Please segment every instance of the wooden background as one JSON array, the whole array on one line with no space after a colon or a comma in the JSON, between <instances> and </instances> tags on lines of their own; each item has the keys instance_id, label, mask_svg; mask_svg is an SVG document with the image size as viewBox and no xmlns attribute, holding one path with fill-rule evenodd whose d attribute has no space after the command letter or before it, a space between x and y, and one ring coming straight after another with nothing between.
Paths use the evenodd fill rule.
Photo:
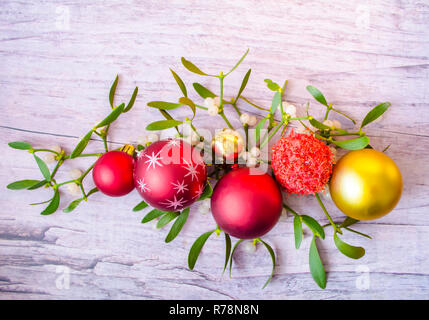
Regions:
<instances>
[{"instance_id":1,"label":"wooden background","mask_svg":"<svg viewBox=\"0 0 429 320\"><path fill-rule=\"evenodd\" d=\"M429 294L429 115L429 6L426 0L334 1L84 1L28 1L2 0L0 6L0 154L0 299L165 299L429 299ZM373 235L372 241L349 233L343 238L353 244L365 246L367 254L356 262L340 254L333 245L331 229L320 246L328 274L327 289L321 291L313 281L308 268L309 235L299 251L294 249L292 218L283 219L265 238L274 248L279 258L275 277L265 290L260 289L270 271L270 257L261 247L253 255L238 249L232 280L222 274L224 251L223 237L208 240L194 271L187 269L187 252L198 234L215 227L211 216L199 214L196 205L181 235L172 244L163 243L167 231L139 223L145 212L134 213L130 209L140 201L137 191L118 199L96 194L71 213L58 212L50 216L40 216L41 207L27 205L50 198L49 190L25 191L8 191L5 185L16 180L41 178L31 154L9 148L7 142L18 140L28 141L39 148L58 144L70 152L80 137L109 112L108 90L116 74L121 75L116 102L127 101L136 84L141 90L133 110L122 117L111 129L110 147L117 147L147 134L144 129L147 123L162 119L156 110L149 110L145 103L152 100L177 100L180 93L168 69L172 67L185 81L190 92L192 82L200 81L216 92L218 82L189 74L179 62L182 55L208 72L227 71L249 47L250 52L246 60L226 81L226 97L234 96L249 66L253 73L244 95L262 105L270 105L271 95L263 81L267 77L279 82L290 79L286 100L300 106L311 98L304 88L309 82L322 90L329 101L358 120L377 104L388 100L393 104L381 122L367 126L371 144L380 150L392 143L387 153L396 161L404 176L403 198L390 215L373 222L358 225L358 230ZM298 211L326 221L314 198L289 197L288 202ZM197 126L213 129L224 127L221 117L215 120L199 111ZM84 169L89 160L69 161L58 176L67 179L70 168ZM64 207L74 198L63 192L60 208ZM330 202L327 208L340 220L343 216ZM102 150L102 143L93 140L88 150ZM241 103L241 109L262 116L258 110ZM313 114L323 114L323 107L312 102ZM352 127L350 122L339 118L345 127ZM185 116L178 110L176 117Z\"/></svg>"}]
</instances>

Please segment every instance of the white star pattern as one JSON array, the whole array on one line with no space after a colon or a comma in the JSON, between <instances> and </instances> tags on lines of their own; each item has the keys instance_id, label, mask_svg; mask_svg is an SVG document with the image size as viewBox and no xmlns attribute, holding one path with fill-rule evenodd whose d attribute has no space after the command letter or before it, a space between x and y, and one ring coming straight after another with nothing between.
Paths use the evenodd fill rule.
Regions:
<instances>
[{"instance_id":1,"label":"white star pattern","mask_svg":"<svg viewBox=\"0 0 429 320\"><path fill-rule=\"evenodd\" d=\"M146 154L145 156L149 159L144 163L149 163L148 168L148 170L151 166L155 169L157 165L161 167L163 166L161 162L158 162L161 160L162 162L162 158L160 155L161 151L159 151L155 156L155 154L153 151L151 156Z\"/></svg>"},{"instance_id":2,"label":"white star pattern","mask_svg":"<svg viewBox=\"0 0 429 320\"><path fill-rule=\"evenodd\" d=\"M183 160L186 164L188 166L184 168L189 171L186 173L184 177L191 175L192 181L194 180L194 176L198 181L198 173L197 168L198 164L196 165L190 163L183 159Z\"/></svg>"},{"instance_id":3,"label":"white star pattern","mask_svg":"<svg viewBox=\"0 0 429 320\"><path fill-rule=\"evenodd\" d=\"M180 141L176 139L173 139L169 140L169 141L167 145L171 147L176 146L180 146Z\"/></svg>"},{"instance_id":4,"label":"white star pattern","mask_svg":"<svg viewBox=\"0 0 429 320\"><path fill-rule=\"evenodd\" d=\"M150 191L150 188L146 185L148 184L144 182L144 177L143 179L137 180L138 186L140 188L141 192L146 192Z\"/></svg>"},{"instance_id":5,"label":"white star pattern","mask_svg":"<svg viewBox=\"0 0 429 320\"><path fill-rule=\"evenodd\" d=\"M180 198L179 200L176 199L176 195L174 195L174 200L165 200L168 202L162 204L166 205L171 208L173 208L173 210L177 210L177 207L182 207L186 201L182 199L184 198Z\"/></svg>"},{"instance_id":6,"label":"white star pattern","mask_svg":"<svg viewBox=\"0 0 429 320\"><path fill-rule=\"evenodd\" d=\"M171 183L173 186L176 191L177 189L177 193L183 192L181 193L183 193L188 190L189 190L185 184L184 180L180 183L178 180L177 183L171 182Z\"/></svg>"},{"instance_id":7,"label":"white star pattern","mask_svg":"<svg viewBox=\"0 0 429 320\"><path fill-rule=\"evenodd\" d=\"M204 187L202 183L201 185L200 183L199 188L196 194L193 198L193 199L197 199L200 198L200 197L204 190Z\"/></svg>"}]
</instances>

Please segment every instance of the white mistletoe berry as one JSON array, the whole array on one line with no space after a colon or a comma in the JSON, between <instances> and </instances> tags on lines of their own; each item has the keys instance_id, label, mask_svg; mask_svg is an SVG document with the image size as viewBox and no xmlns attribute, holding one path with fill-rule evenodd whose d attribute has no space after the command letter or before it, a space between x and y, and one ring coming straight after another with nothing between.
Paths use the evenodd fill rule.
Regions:
<instances>
[{"instance_id":1,"label":"white mistletoe berry","mask_svg":"<svg viewBox=\"0 0 429 320\"><path fill-rule=\"evenodd\" d=\"M287 113L293 118L296 117L296 109L295 105L291 104L287 104L284 110Z\"/></svg>"},{"instance_id":2,"label":"white mistletoe berry","mask_svg":"<svg viewBox=\"0 0 429 320\"><path fill-rule=\"evenodd\" d=\"M256 147L252 147L250 151L250 153L253 157L258 158L261 154L261 152L259 148L255 146Z\"/></svg>"},{"instance_id":3,"label":"white mistletoe berry","mask_svg":"<svg viewBox=\"0 0 429 320\"><path fill-rule=\"evenodd\" d=\"M213 100L215 106L219 107L220 105L220 97L216 96Z\"/></svg>"},{"instance_id":4,"label":"white mistletoe berry","mask_svg":"<svg viewBox=\"0 0 429 320\"><path fill-rule=\"evenodd\" d=\"M337 120L333 120L332 123L333 121L333 126L338 129L341 129L341 122Z\"/></svg>"},{"instance_id":5,"label":"white mistletoe berry","mask_svg":"<svg viewBox=\"0 0 429 320\"><path fill-rule=\"evenodd\" d=\"M137 143L141 145L146 145L148 141L147 136L141 136L137 138Z\"/></svg>"},{"instance_id":6,"label":"white mistletoe berry","mask_svg":"<svg viewBox=\"0 0 429 320\"><path fill-rule=\"evenodd\" d=\"M253 241L246 241L243 245L243 249L248 253L254 253L256 250L256 244L253 243Z\"/></svg>"},{"instance_id":7,"label":"white mistletoe berry","mask_svg":"<svg viewBox=\"0 0 429 320\"><path fill-rule=\"evenodd\" d=\"M211 116L215 116L219 113L219 109L218 107L213 105L213 106L208 107L208 114Z\"/></svg>"},{"instance_id":8,"label":"white mistletoe berry","mask_svg":"<svg viewBox=\"0 0 429 320\"><path fill-rule=\"evenodd\" d=\"M44 154L44 159L45 163L50 164L56 161L55 158L56 155L53 153L49 153L51 152Z\"/></svg>"},{"instance_id":9,"label":"white mistletoe berry","mask_svg":"<svg viewBox=\"0 0 429 320\"><path fill-rule=\"evenodd\" d=\"M208 108L213 107L211 106L215 106L214 99L210 97L209 97L205 99L204 102L204 106Z\"/></svg>"},{"instance_id":10,"label":"white mistletoe berry","mask_svg":"<svg viewBox=\"0 0 429 320\"><path fill-rule=\"evenodd\" d=\"M325 125L331 128L334 126L333 121L329 120L326 120L322 123Z\"/></svg>"},{"instance_id":11,"label":"white mistletoe berry","mask_svg":"<svg viewBox=\"0 0 429 320\"><path fill-rule=\"evenodd\" d=\"M250 115L247 113L242 113L240 116L240 122L243 124L248 124L248 123L250 119Z\"/></svg>"},{"instance_id":12,"label":"white mistletoe berry","mask_svg":"<svg viewBox=\"0 0 429 320\"><path fill-rule=\"evenodd\" d=\"M204 215L209 213L210 210L211 209L203 204L201 204L198 209L198 211L199 213Z\"/></svg>"},{"instance_id":13,"label":"white mistletoe berry","mask_svg":"<svg viewBox=\"0 0 429 320\"><path fill-rule=\"evenodd\" d=\"M155 142L159 140L159 138L158 134L154 133L152 133L148 135L147 138L147 142L151 143Z\"/></svg>"},{"instance_id":14,"label":"white mistletoe berry","mask_svg":"<svg viewBox=\"0 0 429 320\"><path fill-rule=\"evenodd\" d=\"M67 186L67 192L72 195L75 196L77 196L81 194L79 186L75 183L69 183Z\"/></svg>"},{"instance_id":15,"label":"white mistletoe berry","mask_svg":"<svg viewBox=\"0 0 429 320\"><path fill-rule=\"evenodd\" d=\"M50 147L50 150L52 150L58 153L61 153L62 150L60 146L58 145L54 145Z\"/></svg>"},{"instance_id":16,"label":"white mistletoe berry","mask_svg":"<svg viewBox=\"0 0 429 320\"><path fill-rule=\"evenodd\" d=\"M82 175L82 171L76 168L73 169L69 171L69 176L70 174L71 179L77 179Z\"/></svg>"},{"instance_id":17,"label":"white mistletoe berry","mask_svg":"<svg viewBox=\"0 0 429 320\"><path fill-rule=\"evenodd\" d=\"M246 160L248 159L250 155L249 152L245 151L241 153L241 156L244 161L248 161Z\"/></svg>"},{"instance_id":18,"label":"white mistletoe berry","mask_svg":"<svg viewBox=\"0 0 429 320\"><path fill-rule=\"evenodd\" d=\"M258 162L256 158L250 155L247 160L246 165L246 166L251 168L256 166Z\"/></svg>"},{"instance_id":19,"label":"white mistletoe berry","mask_svg":"<svg viewBox=\"0 0 429 320\"><path fill-rule=\"evenodd\" d=\"M247 123L248 123L248 126L252 126L256 125L257 121L257 120L256 116L252 116L254 115L250 116L250 117Z\"/></svg>"}]
</instances>

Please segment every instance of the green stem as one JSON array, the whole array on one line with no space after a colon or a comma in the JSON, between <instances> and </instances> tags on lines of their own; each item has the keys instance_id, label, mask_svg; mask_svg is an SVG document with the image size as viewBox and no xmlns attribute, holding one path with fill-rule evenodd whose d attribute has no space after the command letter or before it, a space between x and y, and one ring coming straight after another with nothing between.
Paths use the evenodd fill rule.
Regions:
<instances>
[{"instance_id":1,"label":"green stem","mask_svg":"<svg viewBox=\"0 0 429 320\"><path fill-rule=\"evenodd\" d=\"M223 110L220 112L219 113L226 123L230 129L234 130L234 128L226 117Z\"/></svg>"},{"instance_id":2,"label":"green stem","mask_svg":"<svg viewBox=\"0 0 429 320\"><path fill-rule=\"evenodd\" d=\"M284 121L283 121L279 123L264 141L260 146L260 148L263 148L269 141L277 132L281 127L284 123Z\"/></svg>"},{"instance_id":3,"label":"green stem","mask_svg":"<svg viewBox=\"0 0 429 320\"><path fill-rule=\"evenodd\" d=\"M270 111L270 109L267 109L259 106L250 101L246 98L242 96L240 96L240 99L242 99L249 104L258 109L266 111Z\"/></svg>"},{"instance_id":4,"label":"green stem","mask_svg":"<svg viewBox=\"0 0 429 320\"><path fill-rule=\"evenodd\" d=\"M332 105L330 103L327 107L326 112L324 117L324 121L328 119L328 115L331 109L332 109Z\"/></svg>"},{"instance_id":5,"label":"green stem","mask_svg":"<svg viewBox=\"0 0 429 320\"><path fill-rule=\"evenodd\" d=\"M318 201L323 211L328 219L330 223L333 227L335 232L342 234L341 230L338 227L334 222L327 211L323 203L320 198L319 194L316 191L315 196Z\"/></svg>"},{"instance_id":6,"label":"green stem","mask_svg":"<svg viewBox=\"0 0 429 320\"><path fill-rule=\"evenodd\" d=\"M293 212L291 213L295 215L293 216L299 216L299 214L287 205L285 204L283 204L283 207L288 211Z\"/></svg>"},{"instance_id":7,"label":"green stem","mask_svg":"<svg viewBox=\"0 0 429 320\"><path fill-rule=\"evenodd\" d=\"M355 120L350 117L342 112L341 112L334 108L332 108L330 109L338 113L339 114L340 114L353 122L353 124L356 124Z\"/></svg>"},{"instance_id":8,"label":"green stem","mask_svg":"<svg viewBox=\"0 0 429 320\"><path fill-rule=\"evenodd\" d=\"M61 154L57 152L49 149L32 149L33 154L35 152L48 152L56 154L58 156Z\"/></svg>"}]
</instances>

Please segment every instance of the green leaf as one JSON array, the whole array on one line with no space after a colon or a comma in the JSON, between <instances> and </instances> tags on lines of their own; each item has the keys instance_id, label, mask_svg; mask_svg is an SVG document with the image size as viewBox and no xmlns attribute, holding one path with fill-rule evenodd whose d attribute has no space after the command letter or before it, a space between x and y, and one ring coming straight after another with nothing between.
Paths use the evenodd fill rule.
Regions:
<instances>
[{"instance_id":1,"label":"green leaf","mask_svg":"<svg viewBox=\"0 0 429 320\"><path fill-rule=\"evenodd\" d=\"M109 101L112 109L113 108L114 108L113 102L115 93L116 92L116 88L118 83L118 75L117 75L110 89L109 96Z\"/></svg>"},{"instance_id":2,"label":"green leaf","mask_svg":"<svg viewBox=\"0 0 429 320\"><path fill-rule=\"evenodd\" d=\"M110 124L115 121L124 110L125 105L123 102L122 104L113 109L111 113L103 120L94 127L97 128L98 128L106 126Z\"/></svg>"},{"instance_id":3,"label":"green leaf","mask_svg":"<svg viewBox=\"0 0 429 320\"><path fill-rule=\"evenodd\" d=\"M129 111L130 111L134 104L138 93L138 87L136 87L133 92L132 97L131 96L130 100L127 105L124 109L123 112L125 113Z\"/></svg>"},{"instance_id":4,"label":"green leaf","mask_svg":"<svg viewBox=\"0 0 429 320\"><path fill-rule=\"evenodd\" d=\"M236 64L225 76L229 74L235 70L241 63L245 58L247 55L249 51L249 49L247 49L247 51L245 53Z\"/></svg>"},{"instance_id":5,"label":"green leaf","mask_svg":"<svg viewBox=\"0 0 429 320\"><path fill-rule=\"evenodd\" d=\"M181 214L178 212L165 212L165 213L160 219L157 223L156 227L159 229L163 227L179 216Z\"/></svg>"},{"instance_id":6,"label":"green leaf","mask_svg":"<svg viewBox=\"0 0 429 320\"><path fill-rule=\"evenodd\" d=\"M244 239L241 239L237 241L233 247L230 257L229 266L229 277L231 277L232 266L233 262L233 256L235 251L237 247L243 240Z\"/></svg>"},{"instance_id":7,"label":"green leaf","mask_svg":"<svg viewBox=\"0 0 429 320\"><path fill-rule=\"evenodd\" d=\"M186 105L190 107L193 113L193 116L191 120L193 120L195 116L196 112L196 107L193 101L190 99L186 97L182 97L179 99L179 103Z\"/></svg>"},{"instance_id":8,"label":"green leaf","mask_svg":"<svg viewBox=\"0 0 429 320\"><path fill-rule=\"evenodd\" d=\"M87 198L88 197L93 194L99 191L97 187L92 188L87 194Z\"/></svg>"},{"instance_id":9,"label":"green leaf","mask_svg":"<svg viewBox=\"0 0 429 320\"><path fill-rule=\"evenodd\" d=\"M264 246L265 246L269 253L271 257L272 261L272 271L268 279L262 288L263 289L268 285L272 278L274 274L275 270L276 260L274 251L269 244L260 239L260 242L262 242Z\"/></svg>"},{"instance_id":10,"label":"green leaf","mask_svg":"<svg viewBox=\"0 0 429 320\"><path fill-rule=\"evenodd\" d=\"M78 157L81 154L88 144L91 138L93 131L94 130L90 130L79 142L73 151L70 156L71 159Z\"/></svg>"},{"instance_id":11,"label":"green leaf","mask_svg":"<svg viewBox=\"0 0 429 320\"><path fill-rule=\"evenodd\" d=\"M361 247L358 247L350 245L344 242L338 237L336 233L334 233L334 240L335 244L339 251L345 255L346 256L353 259L359 259L364 256L365 252L365 249Z\"/></svg>"},{"instance_id":12,"label":"green leaf","mask_svg":"<svg viewBox=\"0 0 429 320\"><path fill-rule=\"evenodd\" d=\"M363 136L358 138L347 140L332 140L331 142L336 145L344 149L351 150L359 150L365 148L369 143L369 139L367 136Z\"/></svg>"},{"instance_id":13,"label":"green leaf","mask_svg":"<svg viewBox=\"0 0 429 320\"><path fill-rule=\"evenodd\" d=\"M28 150L32 148L32 145L26 142L18 141L14 141L16 142L11 142L7 144L12 148L22 150Z\"/></svg>"},{"instance_id":14,"label":"green leaf","mask_svg":"<svg viewBox=\"0 0 429 320\"><path fill-rule=\"evenodd\" d=\"M237 101L241 95L245 88L247 84L251 73L251 69L249 69L243 79L238 93L236 99L235 97L235 101Z\"/></svg>"},{"instance_id":15,"label":"green leaf","mask_svg":"<svg viewBox=\"0 0 429 320\"><path fill-rule=\"evenodd\" d=\"M305 88L309 91L309 92L314 98L316 100L320 103L326 106L328 106L328 104L324 96L318 89L313 86L310 85Z\"/></svg>"},{"instance_id":16,"label":"green leaf","mask_svg":"<svg viewBox=\"0 0 429 320\"><path fill-rule=\"evenodd\" d=\"M378 118L391 106L390 102L385 102L380 104L375 107L367 114L362 122L361 127L362 128L368 124L372 122Z\"/></svg>"},{"instance_id":17,"label":"green leaf","mask_svg":"<svg viewBox=\"0 0 429 320\"><path fill-rule=\"evenodd\" d=\"M191 62L187 60L183 57L182 56L181 61L182 63L185 68L194 73L205 76L210 76L210 75L202 71L196 66Z\"/></svg>"},{"instance_id":18,"label":"green leaf","mask_svg":"<svg viewBox=\"0 0 429 320\"><path fill-rule=\"evenodd\" d=\"M153 220L162 215L166 214L166 212L165 211L157 210L159 209L155 209L146 214L146 215L141 222L143 224Z\"/></svg>"},{"instance_id":19,"label":"green leaf","mask_svg":"<svg viewBox=\"0 0 429 320\"><path fill-rule=\"evenodd\" d=\"M39 188L45 185L48 182L45 180L43 180L29 187L27 190L34 190Z\"/></svg>"},{"instance_id":20,"label":"green leaf","mask_svg":"<svg viewBox=\"0 0 429 320\"><path fill-rule=\"evenodd\" d=\"M148 106L154 108L166 110L171 110L179 108L182 104L178 103L174 103L161 101L152 101L147 103Z\"/></svg>"},{"instance_id":21,"label":"green leaf","mask_svg":"<svg viewBox=\"0 0 429 320\"><path fill-rule=\"evenodd\" d=\"M206 185L200 197L197 201L201 201L211 197L213 192L213 189L209 182L207 181Z\"/></svg>"},{"instance_id":22,"label":"green leaf","mask_svg":"<svg viewBox=\"0 0 429 320\"><path fill-rule=\"evenodd\" d=\"M36 184L40 183L40 180L19 180L21 181L16 181L7 185L7 188L11 190L17 190L26 189L35 185Z\"/></svg>"},{"instance_id":23,"label":"green leaf","mask_svg":"<svg viewBox=\"0 0 429 320\"><path fill-rule=\"evenodd\" d=\"M302 223L300 216L296 215L295 214L294 221L294 227L295 245L296 249L299 249L300 246L303 238L303 234Z\"/></svg>"},{"instance_id":24,"label":"green leaf","mask_svg":"<svg viewBox=\"0 0 429 320\"><path fill-rule=\"evenodd\" d=\"M149 206L148 205L145 201L141 201L140 203L135 206L132 210L135 212L145 209L145 208Z\"/></svg>"},{"instance_id":25,"label":"green leaf","mask_svg":"<svg viewBox=\"0 0 429 320\"><path fill-rule=\"evenodd\" d=\"M224 232L225 238L225 260L223 272L224 273L228 264L231 252L231 240L230 235Z\"/></svg>"},{"instance_id":26,"label":"green leaf","mask_svg":"<svg viewBox=\"0 0 429 320\"><path fill-rule=\"evenodd\" d=\"M215 231L216 230L212 230L205 233L198 237L196 241L193 244L190 250L188 257L188 265L190 270L193 270L199 255L202 249L202 248L208 239Z\"/></svg>"},{"instance_id":27,"label":"green leaf","mask_svg":"<svg viewBox=\"0 0 429 320\"><path fill-rule=\"evenodd\" d=\"M275 91L279 91L280 87L277 83L274 82L270 79L264 79L264 82L268 83L267 84L267 86L270 90Z\"/></svg>"},{"instance_id":28,"label":"green leaf","mask_svg":"<svg viewBox=\"0 0 429 320\"><path fill-rule=\"evenodd\" d=\"M175 239L182 229L188 218L189 212L189 207L182 211L174 223L165 239L165 242L168 243Z\"/></svg>"},{"instance_id":29,"label":"green leaf","mask_svg":"<svg viewBox=\"0 0 429 320\"><path fill-rule=\"evenodd\" d=\"M50 171L49 170L45 162L35 154L33 154L33 155L40 170L44 178L48 181L52 180L51 179Z\"/></svg>"},{"instance_id":30,"label":"green leaf","mask_svg":"<svg viewBox=\"0 0 429 320\"><path fill-rule=\"evenodd\" d=\"M309 255L309 259L310 271L314 280L318 285L320 288L325 289L326 287L326 274L317 248L315 236L314 235L310 246Z\"/></svg>"},{"instance_id":31,"label":"green leaf","mask_svg":"<svg viewBox=\"0 0 429 320\"><path fill-rule=\"evenodd\" d=\"M209 97L213 98L217 96L216 95L208 89L202 85L198 83L193 83L193 86L196 92L204 99L208 98Z\"/></svg>"},{"instance_id":32,"label":"green leaf","mask_svg":"<svg viewBox=\"0 0 429 320\"><path fill-rule=\"evenodd\" d=\"M174 120L163 120L159 121L156 121L146 126L146 130L151 131L163 130L175 127L183 123L182 121Z\"/></svg>"},{"instance_id":33,"label":"green leaf","mask_svg":"<svg viewBox=\"0 0 429 320\"><path fill-rule=\"evenodd\" d=\"M187 97L187 90L185 85L181 78L170 68L170 70L180 89L185 97Z\"/></svg>"},{"instance_id":34,"label":"green leaf","mask_svg":"<svg viewBox=\"0 0 429 320\"><path fill-rule=\"evenodd\" d=\"M325 235L323 227L315 219L311 217L306 215L303 215L301 216L302 220L303 224L304 223L310 228L314 235L315 235L323 239L325 238Z\"/></svg>"},{"instance_id":35,"label":"green leaf","mask_svg":"<svg viewBox=\"0 0 429 320\"><path fill-rule=\"evenodd\" d=\"M54 193L54 195L51 201L47 207L41 213L41 215L49 215L53 213L58 209L59 205L60 198L59 191L56 189Z\"/></svg>"},{"instance_id":36,"label":"green leaf","mask_svg":"<svg viewBox=\"0 0 429 320\"><path fill-rule=\"evenodd\" d=\"M339 227L339 228L348 227L360 221L355 219L354 219L350 217L346 217L344 221L343 221Z\"/></svg>"},{"instance_id":37,"label":"green leaf","mask_svg":"<svg viewBox=\"0 0 429 320\"><path fill-rule=\"evenodd\" d=\"M31 205L39 205L47 203L52 201L52 199L48 199L48 200L42 202L34 203L29 204Z\"/></svg>"},{"instance_id":38,"label":"green leaf","mask_svg":"<svg viewBox=\"0 0 429 320\"><path fill-rule=\"evenodd\" d=\"M271 114L274 114L278 107L280 103L281 99L281 94L280 92L276 92L273 97L272 102L272 103L270 111Z\"/></svg>"},{"instance_id":39,"label":"green leaf","mask_svg":"<svg viewBox=\"0 0 429 320\"><path fill-rule=\"evenodd\" d=\"M309 121L312 126L320 130L327 130L332 129L328 126L327 126L324 124L313 118L310 118Z\"/></svg>"},{"instance_id":40,"label":"green leaf","mask_svg":"<svg viewBox=\"0 0 429 320\"><path fill-rule=\"evenodd\" d=\"M260 122L256 125L255 130L255 141L257 144L260 138L260 133L264 126L266 121L267 121L267 118L264 118L259 121Z\"/></svg>"},{"instance_id":41,"label":"green leaf","mask_svg":"<svg viewBox=\"0 0 429 320\"><path fill-rule=\"evenodd\" d=\"M73 211L81 202L84 199L82 198L78 199L77 199L73 201L64 209L63 210L64 213L68 213Z\"/></svg>"}]
</instances>

